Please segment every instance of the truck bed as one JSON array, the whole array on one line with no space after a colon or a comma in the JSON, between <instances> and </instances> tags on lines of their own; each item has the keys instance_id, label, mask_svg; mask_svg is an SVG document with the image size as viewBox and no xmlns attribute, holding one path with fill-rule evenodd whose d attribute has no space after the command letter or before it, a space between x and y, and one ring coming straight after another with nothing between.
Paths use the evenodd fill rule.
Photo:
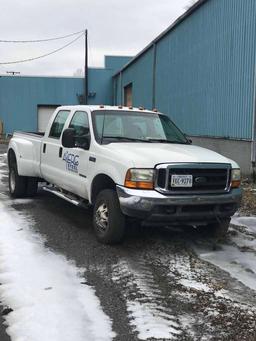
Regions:
<instances>
[{"instance_id":1,"label":"truck bed","mask_svg":"<svg viewBox=\"0 0 256 341\"><path fill-rule=\"evenodd\" d=\"M38 132L29 132L15 131L11 140L11 145L14 150L16 155L19 155L19 174L25 176L37 177L41 177L40 166L40 160L42 141L45 134Z\"/></svg>"},{"instance_id":2,"label":"truck bed","mask_svg":"<svg viewBox=\"0 0 256 341\"><path fill-rule=\"evenodd\" d=\"M15 131L14 134L16 136L22 135L23 136L25 135L38 137L41 138L46 134L43 132L27 132L19 131Z\"/></svg>"}]
</instances>

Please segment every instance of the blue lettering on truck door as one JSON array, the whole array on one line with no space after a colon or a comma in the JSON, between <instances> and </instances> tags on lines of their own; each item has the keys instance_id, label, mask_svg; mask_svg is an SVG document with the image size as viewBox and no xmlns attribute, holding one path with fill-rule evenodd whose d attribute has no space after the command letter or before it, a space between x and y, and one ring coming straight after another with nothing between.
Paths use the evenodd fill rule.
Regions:
<instances>
[{"instance_id":1,"label":"blue lettering on truck door","mask_svg":"<svg viewBox=\"0 0 256 341\"><path fill-rule=\"evenodd\" d=\"M79 155L77 155L70 153L67 151L66 151L63 156L63 159L66 163L66 170L71 171L77 173L78 173L79 159Z\"/></svg>"}]
</instances>

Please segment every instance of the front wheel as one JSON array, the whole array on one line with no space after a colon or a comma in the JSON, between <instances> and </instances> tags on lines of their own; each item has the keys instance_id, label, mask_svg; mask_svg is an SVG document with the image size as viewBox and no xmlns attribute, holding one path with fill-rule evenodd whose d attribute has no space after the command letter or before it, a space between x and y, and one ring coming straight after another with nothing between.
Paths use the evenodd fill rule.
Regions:
<instances>
[{"instance_id":1,"label":"front wheel","mask_svg":"<svg viewBox=\"0 0 256 341\"><path fill-rule=\"evenodd\" d=\"M222 239L226 237L230 224L230 218L225 218L227 219L223 219L210 224L207 227L207 231L209 234L211 236L217 239Z\"/></svg>"},{"instance_id":2,"label":"front wheel","mask_svg":"<svg viewBox=\"0 0 256 341\"><path fill-rule=\"evenodd\" d=\"M97 238L101 243L108 244L115 244L121 242L124 236L125 230L125 217L121 211L119 201L116 192L113 190L107 189L100 192L96 199L93 214L93 220L94 230Z\"/></svg>"}]
</instances>

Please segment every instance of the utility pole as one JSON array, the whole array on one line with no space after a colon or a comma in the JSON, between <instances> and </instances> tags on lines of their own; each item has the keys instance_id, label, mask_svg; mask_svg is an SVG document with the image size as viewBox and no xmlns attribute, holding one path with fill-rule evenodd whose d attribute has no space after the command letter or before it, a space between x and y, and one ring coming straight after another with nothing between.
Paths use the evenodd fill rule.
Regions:
<instances>
[{"instance_id":1,"label":"utility pole","mask_svg":"<svg viewBox=\"0 0 256 341\"><path fill-rule=\"evenodd\" d=\"M88 103L88 32L86 28L85 33L85 59L84 76L84 104L87 105Z\"/></svg>"},{"instance_id":2,"label":"utility pole","mask_svg":"<svg viewBox=\"0 0 256 341\"><path fill-rule=\"evenodd\" d=\"M20 72L12 71L6 71L7 74L12 74L13 76L17 74L20 74Z\"/></svg>"}]
</instances>

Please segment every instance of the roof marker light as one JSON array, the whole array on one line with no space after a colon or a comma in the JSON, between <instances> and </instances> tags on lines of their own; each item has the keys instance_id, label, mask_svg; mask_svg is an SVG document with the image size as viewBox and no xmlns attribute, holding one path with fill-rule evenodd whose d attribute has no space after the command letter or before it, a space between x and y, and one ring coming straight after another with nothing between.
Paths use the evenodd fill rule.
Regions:
<instances>
[{"instance_id":1,"label":"roof marker light","mask_svg":"<svg viewBox=\"0 0 256 341\"><path fill-rule=\"evenodd\" d=\"M104 108L104 105L103 104L98 107L103 108Z\"/></svg>"},{"instance_id":2,"label":"roof marker light","mask_svg":"<svg viewBox=\"0 0 256 341\"><path fill-rule=\"evenodd\" d=\"M159 111L155 108L154 107L153 112L157 112Z\"/></svg>"},{"instance_id":3,"label":"roof marker light","mask_svg":"<svg viewBox=\"0 0 256 341\"><path fill-rule=\"evenodd\" d=\"M139 110L144 110L145 108L141 106L140 105Z\"/></svg>"},{"instance_id":4,"label":"roof marker light","mask_svg":"<svg viewBox=\"0 0 256 341\"><path fill-rule=\"evenodd\" d=\"M119 104L118 109L122 109L123 107L120 105Z\"/></svg>"},{"instance_id":5,"label":"roof marker light","mask_svg":"<svg viewBox=\"0 0 256 341\"><path fill-rule=\"evenodd\" d=\"M132 110L134 108L131 106L129 106L128 109Z\"/></svg>"}]
</instances>

